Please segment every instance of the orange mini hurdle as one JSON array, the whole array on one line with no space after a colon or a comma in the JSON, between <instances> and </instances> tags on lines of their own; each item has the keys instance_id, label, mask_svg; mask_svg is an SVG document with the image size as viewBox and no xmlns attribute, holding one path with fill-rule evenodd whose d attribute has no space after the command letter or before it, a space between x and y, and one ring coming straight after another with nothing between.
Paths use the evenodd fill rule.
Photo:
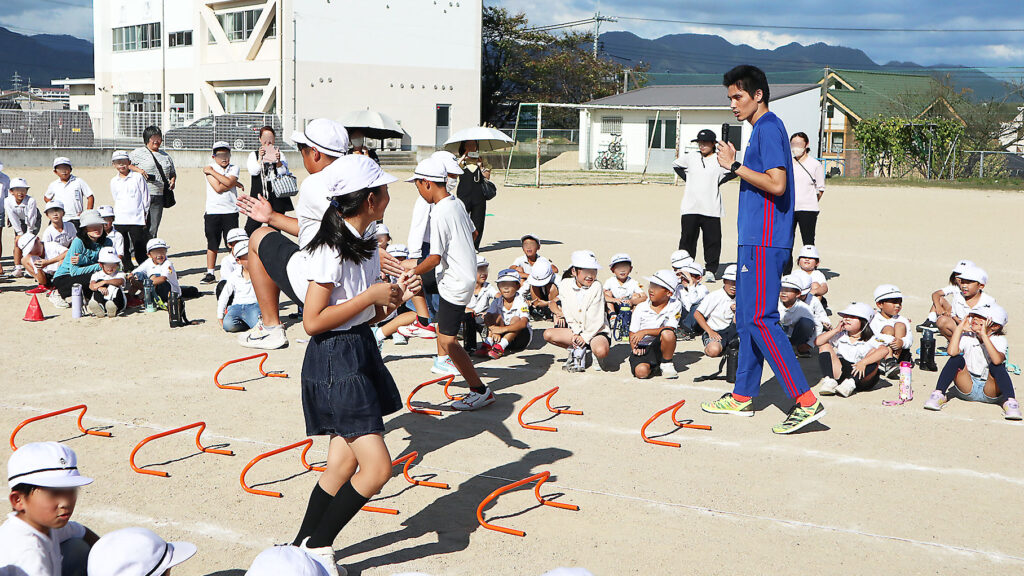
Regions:
<instances>
[{"instance_id":1,"label":"orange mini hurdle","mask_svg":"<svg viewBox=\"0 0 1024 576\"><path fill-rule=\"evenodd\" d=\"M524 537L527 534L523 531L495 525L486 522L483 517L483 510L487 504L502 494L509 491L517 488L533 481L537 481L534 491L535 496L539 503L543 505L569 510L578 511L579 507L575 505L562 503L546 500L539 493L541 487L550 477L550 472L545 471L502 487L496 490L486 497L480 504L477 509L477 515L478 521L482 527L492 530L516 536Z\"/></svg>"},{"instance_id":2,"label":"orange mini hurdle","mask_svg":"<svg viewBox=\"0 0 1024 576\"><path fill-rule=\"evenodd\" d=\"M528 424L523 421L523 414L536 402L542 398L546 398L546 406L550 413L559 414L583 415L582 411L553 408L551 405L551 400L555 394L560 390L557 386L550 390L530 400L518 413L518 422L523 428L544 431L557 432L557 428L532 424Z\"/></svg>"},{"instance_id":3,"label":"orange mini hurdle","mask_svg":"<svg viewBox=\"0 0 1024 576\"><path fill-rule=\"evenodd\" d=\"M12 451L16 451L17 447L15 443L15 438L18 432L25 426L33 422L79 410L81 411L77 420L77 428L83 433L89 435L107 437L112 437L111 433L103 431L95 431L84 428L82 421L87 410L87 406L82 404L30 418L23 421L15 427L10 436L9 440L9 444Z\"/></svg>"},{"instance_id":4,"label":"orange mini hurdle","mask_svg":"<svg viewBox=\"0 0 1024 576\"><path fill-rule=\"evenodd\" d=\"M447 390L454 380L455 376L450 375L427 381L415 387L409 394L406 401L406 407L412 412L437 416L441 416L443 413L437 410L421 408L414 408L411 403L414 395L421 389L429 385L445 381L444 388L444 394L448 400L455 400L461 398L461 396L453 396Z\"/></svg>"},{"instance_id":5,"label":"orange mini hurdle","mask_svg":"<svg viewBox=\"0 0 1024 576\"><path fill-rule=\"evenodd\" d=\"M263 377L278 377L287 378L288 374L281 371L274 371L268 372L263 369L263 365L270 355L266 352L236 359L226 362L219 367L214 376L214 381L216 386L221 389L244 391L246 390L244 386L220 384L219 379L219 375L227 366L238 363L259 358L261 359L258 366L258 370Z\"/></svg>"},{"instance_id":6,"label":"orange mini hurdle","mask_svg":"<svg viewBox=\"0 0 1024 576\"><path fill-rule=\"evenodd\" d=\"M233 452L229 450L223 450L204 447L201 443L201 435L206 426L205 422L200 421L184 426L149 436L136 445L130 455L129 462L132 469L137 473L165 477L169 477L170 473L154 470L148 470L140 468L135 464L134 459L136 454L144 445L153 440L171 435L194 428L198 428L195 438L195 442L197 447L201 452L233 456Z\"/></svg>"},{"instance_id":7,"label":"orange mini hurdle","mask_svg":"<svg viewBox=\"0 0 1024 576\"><path fill-rule=\"evenodd\" d=\"M662 415L671 410L671 417L673 424L679 428L697 429L710 431L712 426L693 424L691 420L679 421L676 417L678 410L685 404L685 400L681 400L666 408L659 411L649 418L641 428L641 436L645 442L653 444L678 448L682 446L678 443L649 438L646 434L646 430L649 425Z\"/></svg>"}]
</instances>

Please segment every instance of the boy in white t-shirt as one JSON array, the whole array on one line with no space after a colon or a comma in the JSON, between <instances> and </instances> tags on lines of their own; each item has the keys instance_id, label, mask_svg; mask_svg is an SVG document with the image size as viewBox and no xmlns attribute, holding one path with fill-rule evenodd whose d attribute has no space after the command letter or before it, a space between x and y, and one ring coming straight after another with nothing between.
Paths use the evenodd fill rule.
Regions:
<instances>
[{"instance_id":1,"label":"boy in white t-shirt","mask_svg":"<svg viewBox=\"0 0 1024 576\"><path fill-rule=\"evenodd\" d=\"M229 231L226 236L226 242L229 252L221 259L219 272L220 276L220 280L217 284L215 291L215 296L219 298L225 286L227 277L236 271L238 264L233 255L234 249L239 242L248 241L248 236L243 228L238 227Z\"/></svg>"},{"instance_id":2,"label":"boy in white t-shirt","mask_svg":"<svg viewBox=\"0 0 1024 576\"><path fill-rule=\"evenodd\" d=\"M50 282L64 258L68 248L55 242L43 242L34 234L25 234L18 238L17 245L23 255L22 263L25 269L38 283L37 287L27 291L31 294L41 294L49 291Z\"/></svg>"},{"instance_id":3,"label":"boy in white t-shirt","mask_svg":"<svg viewBox=\"0 0 1024 576\"><path fill-rule=\"evenodd\" d=\"M828 291L828 286L826 278L822 272L818 269L820 262L820 254L816 247L812 245L804 245L800 252L797 261L798 270L793 272L797 272L807 276L810 280L810 293L821 301L822 305L827 307L827 302L824 298Z\"/></svg>"},{"instance_id":4,"label":"boy in white t-shirt","mask_svg":"<svg viewBox=\"0 0 1024 576\"><path fill-rule=\"evenodd\" d=\"M127 306L126 286L126 276L120 269L121 261L113 247L103 247L100 251L98 259L101 268L91 276L89 287L93 294L87 305L89 310L98 318L104 317L113 318Z\"/></svg>"},{"instance_id":5,"label":"boy in white t-shirt","mask_svg":"<svg viewBox=\"0 0 1024 576\"><path fill-rule=\"evenodd\" d=\"M59 576L86 573L86 564L90 549L99 539L96 534L81 524L70 520L75 510L79 488L91 483L92 479L80 475L76 454L69 448L57 442L38 442L23 445L10 456L6 469L10 491L9 499L13 510L0 527L0 574L14 576Z\"/></svg>"},{"instance_id":6,"label":"boy in white t-shirt","mask_svg":"<svg viewBox=\"0 0 1024 576\"><path fill-rule=\"evenodd\" d=\"M219 141L214 144L211 163L202 169L206 180L206 203L204 219L204 227L207 244L206 258L207 270L200 282L204 284L211 284L217 282L214 274L217 256L222 238L225 242L229 231L239 227L239 217L237 204L238 190L244 190L244 185L239 181L240 167L231 163L231 147L227 142Z\"/></svg>"},{"instance_id":7,"label":"boy in white t-shirt","mask_svg":"<svg viewBox=\"0 0 1024 576\"><path fill-rule=\"evenodd\" d=\"M415 268L414 273L421 276L431 270L435 271L440 299L436 324L438 355L430 371L441 374L463 375L470 389L469 395L451 405L455 410L473 410L492 404L495 400L492 391L481 382L470 357L458 341L457 336L467 306L472 298L475 284L477 258L473 234L474 227L463 204L449 194L446 188L447 172L443 163L431 157L418 164L410 181L414 183L421 197L433 205L430 218L430 253Z\"/></svg>"},{"instance_id":8,"label":"boy in white t-shirt","mask_svg":"<svg viewBox=\"0 0 1024 576\"><path fill-rule=\"evenodd\" d=\"M65 247L69 247L76 235L77 231L76 225L70 220L64 221L64 206L60 200L52 200L47 203L44 210L46 216L50 223L40 237L45 242L55 242Z\"/></svg>"},{"instance_id":9,"label":"boy in white t-shirt","mask_svg":"<svg viewBox=\"0 0 1024 576\"><path fill-rule=\"evenodd\" d=\"M703 331L702 337L704 348L704 353L709 357L719 357L727 350L738 346L739 338L735 323L736 265L732 264L727 267L722 276L723 284L722 288L711 293L700 302L694 315L696 323Z\"/></svg>"},{"instance_id":10,"label":"boy in white t-shirt","mask_svg":"<svg viewBox=\"0 0 1024 576\"><path fill-rule=\"evenodd\" d=\"M786 276L782 277L778 308L780 318L779 323L789 338L791 344L794 348L798 357L809 357L814 340L822 331L822 326L811 309L800 296L804 284L803 279L794 273Z\"/></svg>"},{"instance_id":11,"label":"boy in white t-shirt","mask_svg":"<svg viewBox=\"0 0 1024 576\"><path fill-rule=\"evenodd\" d=\"M488 333L482 345L475 353L479 356L487 356L493 359L501 358L504 354L525 350L532 340L532 329L529 322L529 308L519 291L521 282L518 270L510 268L500 271L496 281L500 295L491 302L486 312L484 320Z\"/></svg>"},{"instance_id":12,"label":"boy in white t-shirt","mask_svg":"<svg viewBox=\"0 0 1024 576\"><path fill-rule=\"evenodd\" d=\"M232 249L232 256L237 263L227 275L222 275L225 289L218 295L217 318L222 321L222 326L225 331L230 333L245 332L256 325L260 317L260 310L248 271L248 241L242 241L235 244Z\"/></svg>"},{"instance_id":13,"label":"boy in white t-shirt","mask_svg":"<svg viewBox=\"0 0 1024 576\"><path fill-rule=\"evenodd\" d=\"M167 256L169 245L160 238L154 238L148 242L146 247L149 257L133 271L135 276L142 283L147 276L152 280L156 294L164 305L169 298L171 291L181 296L182 292L174 266Z\"/></svg>"},{"instance_id":14,"label":"boy in white t-shirt","mask_svg":"<svg viewBox=\"0 0 1024 576\"><path fill-rule=\"evenodd\" d=\"M122 258L122 263L125 253L125 238L114 226L115 214L113 206L107 205L101 205L96 209L100 216L105 221L104 230L107 234L107 238L111 240L116 253Z\"/></svg>"},{"instance_id":15,"label":"boy in white t-shirt","mask_svg":"<svg viewBox=\"0 0 1024 576\"><path fill-rule=\"evenodd\" d=\"M73 223L77 229L81 212L86 209L93 209L95 200L93 192L86 182L72 174L72 167L70 159L66 157L57 157L53 163L54 172L58 178L49 185L44 195L44 201L49 202L56 200L60 201L64 208L63 220Z\"/></svg>"},{"instance_id":16,"label":"boy in white t-shirt","mask_svg":"<svg viewBox=\"0 0 1024 576\"><path fill-rule=\"evenodd\" d=\"M901 362L912 362L913 331L910 319L900 314L902 309L903 297L902 293L896 285L884 284L877 287L874 292L874 299L877 311L870 323L870 327L875 334L886 334L894 338L889 345L893 354L880 362L879 368L883 376L887 378L894 378L898 376Z\"/></svg>"},{"instance_id":17,"label":"boy in white t-shirt","mask_svg":"<svg viewBox=\"0 0 1024 576\"><path fill-rule=\"evenodd\" d=\"M146 179L139 173L131 170L131 163L128 152L119 150L112 153L112 163L117 173L110 181L110 189L114 204L114 217L112 227L115 223L127 243L121 251L123 269L129 273L135 268L132 264L132 255L137 265L146 260L146 244L149 238L148 220L151 201L149 189Z\"/></svg>"},{"instance_id":18,"label":"boy in white t-shirt","mask_svg":"<svg viewBox=\"0 0 1024 576\"><path fill-rule=\"evenodd\" d=\"M7 224L14 229L15 241L13 252L15 266L12 276L21 277L25 275L24 268L21 263L23 256L17 244L19 237L26 233L38 234L40 229L40 214L35 199L28 195L29 185L23 178L16 178L11 181L10 194L4 201Z\"/></svg>"},{"instance_id":19,"label":"boy in white t-shirt","mask_svg":"<svg viewBox=\"0 0 1024 576\"><path fill-rule=\"evenodd\" d=\"M681 305L677 299L673 297L678 280L671 270L660 270L653 276L646 279L651 283L648 292L649 298L636 306L632 313L629 329L629 342L631 350L630 365L633 375L638 378L645 379L660 374L669 379L679 378L674 366L673 359L677 343L674 330L678 326L682 310Z\"/></svg>"},{"instance_id":20,"label":"boy in white t-shirt","mask_svg":"<svg viewBox=\"0 0 1024 576\"><path fill-rule=\"evenodd\" d=\"M621 306L626 305L633 307L644 301L647 297L641 285L629 276L633 269L630 255L623 253L613 255L609 267L614 277L608 279L603 285L606 304L609 317L609 323L613 325Z\"/></svg>"},{"instance_id":21,"label":"boy in white t-shirt","mask_svg":"<svg viewBox=\"0 0 1024 576\"><path fill-rule=\"evenodd\" d=\"M524 287L528 286L526 281L530 274L534 265L538 262L541 241L539 237L533 234L526 234L521 237L521 245L523 254L516 258L510 267L516 270L520 273L521 281ZM551 263L552 270L557 274L558 268Z\"/></svg>"},{"instance_id":22,"label":"boy in white t-shirt","mask_svg":"<svg viewBox=\"0 0 1024 576\"><path fill-rule=\"evenodd\" d=\"M498 296L499 292L498 288L488 282L489 270L489 262L482 256L477 256L477 273L473 296L466 308L466 312L472 316L474 327L478 328L484 325L484 316L487 312L493 300Z\"/></svg>"}]
</instances>

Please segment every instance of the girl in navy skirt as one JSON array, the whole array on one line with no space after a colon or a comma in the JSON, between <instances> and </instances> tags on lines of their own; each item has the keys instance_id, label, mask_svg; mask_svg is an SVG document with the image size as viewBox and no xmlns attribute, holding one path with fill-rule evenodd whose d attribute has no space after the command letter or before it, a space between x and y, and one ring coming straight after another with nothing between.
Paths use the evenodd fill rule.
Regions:
<instances>
[{"instance_id":1,"label":"girl in navy skirt","mask_svg":"<svg viewBox=\"0 0 1024 576\"><path fill-rule=\"evenodd\" d=\"M384 318L411 297L419 279L408 273L394 283L380 282L380 264L375 235L377 221L383 218L389 199L387 184L396 181L367 156L355 155L338 158L331 166L330 205L326 210L319 231L307 247L307 275L309 282L304 301L303 325L310 338L302 367L302 399L307 436L330 435L326 469L311 493L305 516L293 544L321 557L332 574L338 574L332 545L337 535L371 497L378 493L391 476L391 459L383 438L384 429L383 416L399 411L402 404L395 382L384 364L369 325Z\"/></svg>"}]
</instances>

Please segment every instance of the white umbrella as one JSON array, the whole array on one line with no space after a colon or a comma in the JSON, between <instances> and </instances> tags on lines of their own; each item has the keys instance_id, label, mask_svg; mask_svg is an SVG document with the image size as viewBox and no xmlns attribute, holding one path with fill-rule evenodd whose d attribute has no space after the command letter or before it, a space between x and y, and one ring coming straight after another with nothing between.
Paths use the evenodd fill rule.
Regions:
<instances>
[{"instance_id":1,"label":"white umbrella","mask_svg":"<svg viewBox=\"0 0 1024 576\"><path fill-rule=\"evenodd\" d=\"M402 138L405 133L401 126L393 119L385 114L370 110L359 110L348 113L339 122L348 130L358 129L367 137L375 139Z\"/></svg>"},{"instance_id":2,"label":"white umbrella","mask_svg":"<svg viewBox=\"0 0 1024 576\"><path fill-rule=\"evenodd\" d=\"M515 143L508 135L496 129L482 126L464 129L457 132L444 143L444 148L453 153L458 154L458 150L460 143L468 141L477 141L480 152L486 152L510 147Z\"/></svg>"}]
</instances>

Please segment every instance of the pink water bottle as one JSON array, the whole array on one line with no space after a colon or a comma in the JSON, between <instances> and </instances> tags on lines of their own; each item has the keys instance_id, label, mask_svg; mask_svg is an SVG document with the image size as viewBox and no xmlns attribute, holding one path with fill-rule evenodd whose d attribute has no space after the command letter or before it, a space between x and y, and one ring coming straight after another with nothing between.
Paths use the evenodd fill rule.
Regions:
<instances>
[{"instance_id":1,"label":"pink water bottle","mask_svg":"<svg viewBox=\"0 0 1024 576\"><path fill-rule=\"evenodd\" d=\"M903 401L909 401L913 399L912 378L912 362L906 362L900 362L900 376L899 380L900 384L899 398Z\"/></svg>"}]
</instances>

